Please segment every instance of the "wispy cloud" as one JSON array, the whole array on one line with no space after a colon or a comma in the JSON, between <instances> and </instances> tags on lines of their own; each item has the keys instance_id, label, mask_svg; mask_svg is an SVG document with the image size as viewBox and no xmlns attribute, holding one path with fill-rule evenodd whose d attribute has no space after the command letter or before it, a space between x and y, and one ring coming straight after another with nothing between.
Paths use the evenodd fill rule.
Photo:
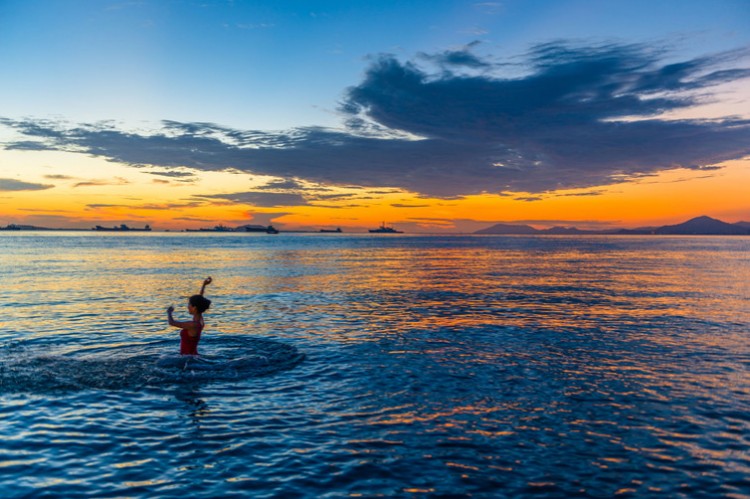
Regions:
<instances>
[{"instance_id":1,"label":"wispy cloud","mask_svg":"<svg viewBox=\"0 0 750 499\"><path fill-rule=\"evenodd\" d=\"M130 183L127 179L118 177L112 180L91 180L79 182L73 185L74 188L83 187L111 186L114 185L126 185Z\"/></svg>"},{"instance_id":2,"label":"wispy cloud","mask_svg":"<svg viewBox=\"0 0 750 499\"><path fill-rule=\"evenodd\" d=\"M55 187L53 185L33 183L21 181L13 179L0 178L0 192L28 191L45 190Z\"/></svg>"},{"instance_id":3,"label":"wispy cloud","mask_svg":"<svg viewBox=\"0 0 750 499\"><path fill-rule=\"evenodd\" d=\"M164 203L158 204L154 203L138 204L113 204L99 203L87 204L85 208L92 210L108 209L113 208L135 210L167 211L198 207L208 204L209 203L197 201L196 202L174 203Z\"/></svg>"},{"instance_id":4,"label":"wispy cloud","mask_svg":"<svg viewBox=\"0 0 750 499\"><path fill-rule=\"evenodd\" d=\"M424 208L429 207L432 205L426 204L420 204L398 203L392 203L391 205L392 207L401 208Z\"/></svg>"},{"instance_id":5,"label":"wispy cloud","mask_svg":"<svg viewBox=\"0 0 750 499\"><path fill-rule=\"evenodd\" d=\"M52 174L48 175L45 175L44 178L51 180L73 180L76 178L71 176L58 174Z\"/></svg>"},{"instance_id":6,"label":"wispy cloud","mask_svg":"<svg viewBox=\"0 0 750 499\"><path fill-rule=\"evenodd\" d=\"M192 172L180 171L166 170L168 171L158 171L148 172L149 174L168 177L179 178L193 177L196 175Z\"/></svg>"},{"instance_id":7,"label":"wispy cloud","mask_svg":"<svg viewBox=\"0 0 750 499\"><path fill-rule=\"evenodd\" d=\"M297 206L306 205L307 201L302 195L294 193L282 193L254 191L241 192L206 196L206 198L228 200L236 203L249 204L260 207Z\"/></svg>"},{"instance_id":8,"label":"wispy cloud","mask_svg":"<svg viewBox=\"0 0 750 499\"><path fill-rule=\"evenodd\" d=\"M517 201L528 202L532 202L541 201L545 198L544 197L538 196L524 196L515 198L513 199Z\"/></svg>"},{"instance_id":9,"label":"wispy cloud","mask_svg":"<svg viewBox=\"0 0 750 499\"><path fill-rule=\"evenodd\" d=\"M739 50L673 62L666 50L644 45L611 43L585 46L561 41L533 46L508 76L508 63L473 54L475 45L405 61L386 55L374 59L360 84L347 89L339 109L347 125L340 129L308 127L279 132L233 129L209 123L163 122L162 129L147 135L116 130L110 125L67 126L47 121L6 119L1 122L36 140L5 144L6 148L69 150L83 152L138 167L171 172L182 166L197 171L235 170L321 185L352 185L371 188L394 188L430 196L449 198L478 193L523 192L529 202L545 192L610 185L644 177L674 168L711 169L725 161L750 155L750 120L731 116L721 120L659 119L664 113L686 109L709 101L716 86L750 77L750 69L744 66L749 50ZM301 191L269 192L258 190L228 194L223 198L266 206L292 206L307 202Z\"/></svg>"},{"instance_id":10,"label":"wispy cloud","mask_svg":"<svg viewBox=\"0 0 750 499\"><path fill-rule=\"evenodd\" d=\"M473 7L485 13L490 14L495 14L503 11L504 7L503 3L499 2L480 2L474 4Z\"/></svg>"}]
</instances>

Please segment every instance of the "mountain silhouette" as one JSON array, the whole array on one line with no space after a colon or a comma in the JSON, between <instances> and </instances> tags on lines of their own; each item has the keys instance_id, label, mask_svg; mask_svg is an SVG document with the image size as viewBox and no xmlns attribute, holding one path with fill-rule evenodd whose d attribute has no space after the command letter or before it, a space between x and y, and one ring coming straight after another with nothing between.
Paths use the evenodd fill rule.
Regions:
<instances>
[{"instance_id":1,"label":"mountain silhouette","mask_svg":"<svg viewBox=\"0 0 750 499\"><path fill-rule=\"evenodd\" d=\"M750 232L747 228L733 224L731 224L706 216L700 216L680 224L661 227L655 230L655 234L666 235L748 235Z\"/></svg>"},{"instance_id":2,"label":"mountain silhouette","mask_svg":"<svg viewBox=\"0 0 750 499\"><path fill-rule=\"evenodd\" d=\"M750 235L750 222L740 222L732 224L706 216L700 216L679 224L656 227L646 227L634 229L623 229L607 231L595 231L583 230L572 227L554 227L549 229L539 230L527 225L518 225L499 223L473 233L477 234L512 235L570 235L601 234L642 235L652 234L661 235Z\"/></svg>"},{"instance_id":3,"label":"mountain silhouette","mask_svg":"<svg viewBox=\"0 0 750 499\"><path fill-rule=\"evenodd\" d=\"M476 231L475 234L493 234L516 235L527 235L540 233L540 231L527 225L516 225L499 223L490 227Z\"/></svg>"}]
</instances>

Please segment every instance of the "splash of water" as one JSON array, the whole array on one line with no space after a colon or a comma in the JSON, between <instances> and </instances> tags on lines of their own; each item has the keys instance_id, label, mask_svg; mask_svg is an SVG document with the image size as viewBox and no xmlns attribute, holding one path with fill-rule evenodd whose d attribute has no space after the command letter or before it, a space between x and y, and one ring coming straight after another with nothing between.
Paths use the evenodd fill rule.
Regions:
<instances>
[{"instance_id":1,"label":"splash of water","mask_svg":"<svg viewBox=\"0 0 750 499\"><path fill-rule=\"evenodd\" d=\"M242 380L272 374L295 367L306 357L293 346L270 340L242 337L222 337L213 340L207 355L193 357L173 354L174 344L160 341L130 346L120 346L110 349L99 349L94 352L80 352L60 353L41 348L31 342L11 342L1 347L2 355L0 359L0 393L28 392L38 393L92 389L118 390L137 389L183 383Z\"/></svg>"}]
</instances>

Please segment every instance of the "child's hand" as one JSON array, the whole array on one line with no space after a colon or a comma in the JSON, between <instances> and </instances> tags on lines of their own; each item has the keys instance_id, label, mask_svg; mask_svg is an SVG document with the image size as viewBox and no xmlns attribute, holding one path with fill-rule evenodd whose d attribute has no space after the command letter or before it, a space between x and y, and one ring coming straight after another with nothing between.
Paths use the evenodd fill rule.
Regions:
<instances>
[{"instance_id":1,"label":"child's hand","mask_svg":"<svg viewBox=\"0 0 750 499\"><path fill-rule=\"evenodd\" d=\"M204 281L203 285L205 286L211 283L212 283L212 277L208 276Z\"/></svg>"},{"instance_id":2,"label":"child's hand","mask_svg":"<svg viewBox=\"0 0 750 499\"><path fill-rule=\"evenodd\" d=\"M167 309L167 313L170 314L174 312L174 308L173 306L169 306Z\"/></svg>"}]
</instances>

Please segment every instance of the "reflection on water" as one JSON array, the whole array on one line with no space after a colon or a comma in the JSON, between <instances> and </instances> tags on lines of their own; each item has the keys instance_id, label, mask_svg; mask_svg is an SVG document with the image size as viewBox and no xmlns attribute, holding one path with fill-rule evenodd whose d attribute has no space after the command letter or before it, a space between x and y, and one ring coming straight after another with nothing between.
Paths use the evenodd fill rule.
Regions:
<instances>
[{"instance_id":1,"label":"reflection on water","mask_svg":"<svg viewBox=\"0 0 750 499\"><path fill-rule=\"evenodd\" d=\"M255 497L427 496L742 497L750 488L750 345L747 340L750 324L750 241L745 238L529 237L391 237L328 235L114 235L21 233L0 236L0 269L7 287L0 344L1 495ZM185 298L196 292L204 275L215 276L201 358L187 363L176 354L179 340L175 329L166 326L164 308L172 303L183 316Z\"/></svg>"}]
</instances>

